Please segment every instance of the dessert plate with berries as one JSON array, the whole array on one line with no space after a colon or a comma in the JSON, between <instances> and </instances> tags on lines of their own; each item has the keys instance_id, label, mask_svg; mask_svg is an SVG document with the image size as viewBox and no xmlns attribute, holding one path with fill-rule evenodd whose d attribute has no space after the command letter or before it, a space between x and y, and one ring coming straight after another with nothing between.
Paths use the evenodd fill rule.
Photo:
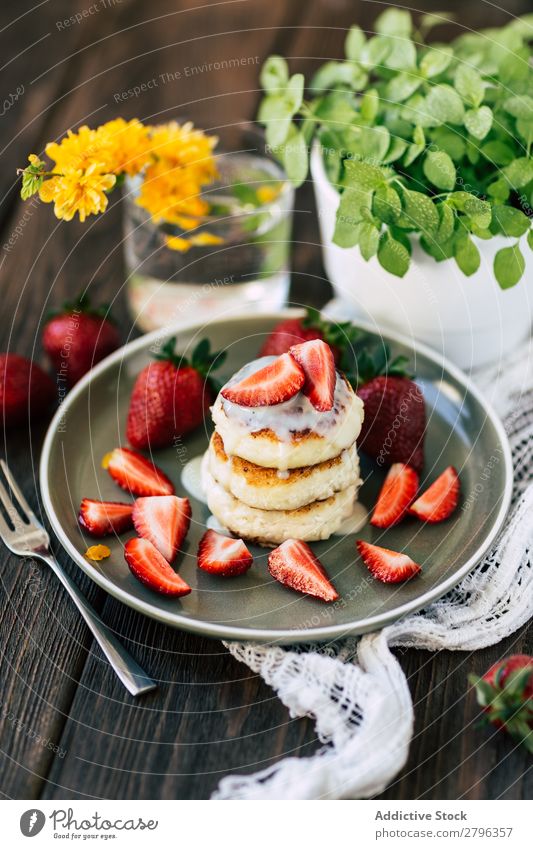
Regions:
<instances>
[{"instance_id":1,"label":"dessert plate with berries","mask_svg":"<svg viewBox=\"0 0 533 849\"><path fill-rule=\"evenodd\" d=\"M511 497L512 465L506 434L496 415L464 374L424 346L365 324L330 324L315 312L288 311L270 315L248 315L141 337L108 356L76 384L52 421L43 449L40 474L44 506L56 535L71 557L99 585L127 605L166 624L212 637L286 643L333 639L374 630L422 608L451 589L487 551L505 521Z\"/></svg>"}]
</instances>

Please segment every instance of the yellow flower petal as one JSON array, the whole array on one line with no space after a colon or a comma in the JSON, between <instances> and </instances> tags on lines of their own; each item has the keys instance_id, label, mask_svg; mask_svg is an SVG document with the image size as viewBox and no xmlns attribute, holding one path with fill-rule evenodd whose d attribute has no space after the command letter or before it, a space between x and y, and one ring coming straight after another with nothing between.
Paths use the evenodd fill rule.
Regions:
<instances>
[{"instance_id":1,"label":"yellow flower petal","mask_svg":"<svg viewBox=\"0 0 533 849\"><path fill-rule=\"evenodd\" d=\"M190 248L192 243L191 240L176 236L165 236L165 242L168 248L178 251L183 252L187 252Z\"/></svg>"},{"instance_id":2,"label":"yellow flower petal","mask_svg":"<svg viewBox=\"0 0 533 849\"><path fill-rule=\"evenodd\" d=\"M278 196L280 191L278 187L274 187L267 185L257 187L256 195L260 203L267 204L274 200Z\"/></svg>"},{"instance_id":3,"label":"yellow flower petal","mask_svg":"<svg viewBox=\"0 0 533 849\"><path fill-rule=\"evenodd\" d=\"M85 556L89 559L95 561L99 561L104 559L110 556L111 552L108 546L101 544L97 544L89 547L85 553Z\"/></svg>"},{"instance_id":4,"label":"yellow flower petal","mask_svg":"<svg viewBox=\"0 0 533 849\"><path fill-rule=\"evenodd\" d=\"M101 461L101 466L103 469L107 469L111 461L114 452L112 450L111 452L107 452L103 457Z\"/></svg>"},{"instance_id":5,"label":"yellow flower petal","mask_svg":"<svg viewBox=\"0 0 533 849\"><path fill-rule=\"evenodd\" d=\"M190 241L193 245L198 246L205 246L223 244L225 239L208 232L202 232L190 237Z\"/></svg>"}]
</instances>

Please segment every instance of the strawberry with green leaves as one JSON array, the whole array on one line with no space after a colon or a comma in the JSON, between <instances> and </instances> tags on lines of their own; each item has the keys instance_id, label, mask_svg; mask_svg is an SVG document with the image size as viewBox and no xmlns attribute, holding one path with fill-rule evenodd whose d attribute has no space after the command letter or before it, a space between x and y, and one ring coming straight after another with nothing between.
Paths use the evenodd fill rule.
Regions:
<instances>
[{"instance_id":1,"label":"strawberry with green leaves","mask_svg":"<svg viewBox=\"0 0 533 849\"><path fill-rule=\"evenodd\" d=\"M319 311L312 308L308 308L305 316L285 319L276 325L267 338L260 352L261 356L278 356L288 352L291 347L310 341L318 339L326 342L331 348L336 364L339 365L344 353L358 337L360 333L351 322L337 323L324 320Z\"/></svg>"},{"instance_id":2,"label":"strawberry with green leaves","mask_svg":"<svg viewBox=\"0 0 533 849\"><path fill-rule=\"evenodd\" d=\"M85 374L100 361L118 348L121 343L120 335L114 320L110 314L108 305L104 304L98 307L92 307L86 294L82 294L73 302L65 302L59 311L49 316L43 329L42 344L59 377L64 378L68 387L72 387Z\"/></svg>"},{"instance_id":3,"label":"strawberry with green leaves","mask_svg":"<svg viewBox=\"0 0 533 849\"><path fill-rule=\"evenodd\" d=\"M469 683L475 688L478 702L483 709L486 721L495 727L504 731L524 745L529 752L533 754L533 657L525 655L514 655L496 663L480 678L474 675L469 675Z\"/></svg>"},{"instance_id":4,"label":"strawberry with green leaves","mask_svg":"<svg viewBox=\"0 0 533 849\"><path fill-rule=\"evenodd\" d=\"M171 445L174 439L186 435L201 425L218 389L211 376L213 370L221 365L225 357L225 352L211 353L208 339L202 340L193 351L190 362L183 356L175 352L176 337L168 340L154 360L141 371L136 380L131 396L127 420L127 439L134 448L157 448Z\"/></svg>"}]
</instances>

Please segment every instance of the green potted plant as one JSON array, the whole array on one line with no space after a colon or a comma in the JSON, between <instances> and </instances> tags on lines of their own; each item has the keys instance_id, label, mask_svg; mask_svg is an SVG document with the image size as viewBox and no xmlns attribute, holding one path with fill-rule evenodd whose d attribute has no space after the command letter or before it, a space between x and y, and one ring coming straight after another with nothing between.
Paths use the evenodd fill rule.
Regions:
<instances>
[{"instance_id":1,"label":"green potted plant","mask_svg":"<svg viewBox=\"0 0 533 849\"><path fill-rule=\"evenodd\" d=\"M450 44L426 41L434 26L449 19L447 15L422 15L415 29L410 13L392 7L376 18L375 33L369 37L356 25L347 33L344 61L327 61L313 76L306 95L303 74L290 75L284 58L272 55L262 68L261 83L265 92L258 115L266 130L266 141L296 185L306 180L310 158L321 229L325 266L336 293L355 310L389 328L402 330L438 348L464 367L480 365L498 358L525 337L531 325L533 297L531 286L533 235L531 221L533 202L533 70L532 63L533 15L515 19L502 28L462 34Z\"/></svg>"}]
</instances>

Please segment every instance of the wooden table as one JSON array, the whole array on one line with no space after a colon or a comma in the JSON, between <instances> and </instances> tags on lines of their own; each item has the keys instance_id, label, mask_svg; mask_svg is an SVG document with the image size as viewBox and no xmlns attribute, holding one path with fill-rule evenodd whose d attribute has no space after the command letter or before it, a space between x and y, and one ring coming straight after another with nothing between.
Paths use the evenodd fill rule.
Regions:
<instances>
[{"instance_id":1,"label":"wooden table","mask_svg":"<svg viewBox=\"0 0 533 849\"><path fill-rule=\"evenodd\" d=\"M123 291L120 205L115 196L105 217L85 223L58 224L49 208L20 201L15 171L31 152L42 152L45 142L82 123L97 124L117 115L158 122L184 115L220 137L225 146L239 145L244 125L254 117L259 97L258 74L262 59L274 51L288 56L294 69L313 70L321 59L340 56L347 26L356 20L368 29L379 4L352 0L225 0L215 3L192 0L93 0L52 0L39 5L25 2L3 7L2 133L0 274L3 305L0 348L42 358L39 329L46 311L89 284L94 300L114 301L125 339L132 333ZM141 616L104 594L58 551L61 560L89 598L160 685L158 691L137 702L127 695L107 665L72 604L50 572L14 558L0 549L1 606L0 791L7 798L208 798L222 776L235 771L251 772L287 755L309 756L318 746L311 721L294 720L263 681L229 656L221 643L174 631ZM384 795L388 799L531 798L531 759L508 740L475 728L478 715L472 694L466 695L466 673L479 672L506 653L531 650L531 630L523 629L501 644L475 654L405 650L398 653L411 686L417 723L408 764ZM330 292L322 268L310 185L297 194L293 262L293 300L322 304ZM3 452L33 505L37 506L37 467L45 424L3 434ZM455 0L444 5L459 10L462 24L476 26L502 22L506 16L493 5ZM507 12L526 12L527 0L507 0ZM154 80L138 97L126 91ZM227 59L227 70L216 70L216 63ZM441 7L426 0L424 9Z\"/></svg>"}]
</instances>

